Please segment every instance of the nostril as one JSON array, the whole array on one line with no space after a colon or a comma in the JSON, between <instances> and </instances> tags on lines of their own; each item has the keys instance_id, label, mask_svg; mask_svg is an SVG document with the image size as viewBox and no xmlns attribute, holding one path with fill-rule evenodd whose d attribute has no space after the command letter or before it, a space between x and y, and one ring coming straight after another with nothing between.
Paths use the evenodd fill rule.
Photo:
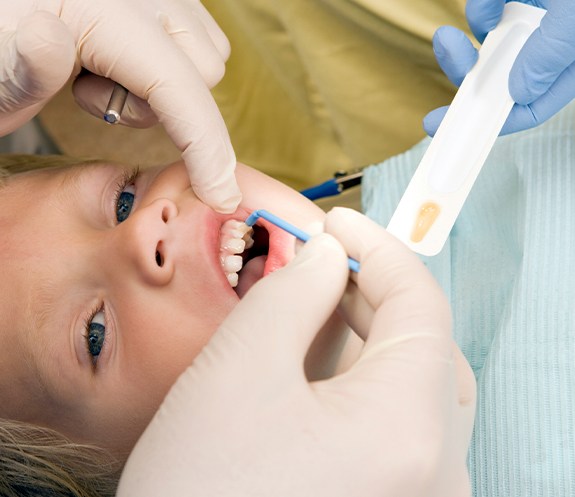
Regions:
<instances>
[{"instance_id":1,"label":"nostril","mask_svg":"<svg viewBox=\"0 0 575 497\"><path fill-rule=\"evenodd\" d=\"M155 259L157 266L162 267L164 263L164 260L161 249L161 242L159 242L156 248L155 257Z\"/></svg>"},{"instance_id":2,"label":"nostril","mask_svg":"<svg viewBox=\"0 0 575 497\"><path fill-rule=\"evenodd\" d=\"M162 209L162 211L161 215L163 223L167 223L170 217L170 211L168 207L167 206Z\"/></svg>"},{"instance_id":3,"label":"nostril","mask_svg":"<svg viewBox=\"0 0 575 497\"><path fill-rule=\"evenodd\" d=\"M155 257L156 263L159 267L162 267L163 265L163 259L159 251L156 251Z\"/></svg>"}]
</instances>

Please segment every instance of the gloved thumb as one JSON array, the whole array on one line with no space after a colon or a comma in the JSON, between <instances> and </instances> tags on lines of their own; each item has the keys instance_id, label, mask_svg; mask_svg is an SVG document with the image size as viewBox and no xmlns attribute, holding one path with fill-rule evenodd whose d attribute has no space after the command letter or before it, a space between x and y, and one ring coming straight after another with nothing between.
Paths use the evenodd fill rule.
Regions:
<instances>
[{"instance_id":1,"label":"gloved thumb","mask_svg":"<svg viewBox=\"0 0 575 497\"><path fill-rule=\"evenodd\" d=\"M449 26L443 26L437 29L433 37L433 48L436 59L443 72L454 85L460 86L468 72L472 69L478 59L478 52L464 32L456 28ZM428 135L434 136L447 111L448 105L434 110L427 114L423 120L423 128Z\"/></svg>"},{"instance_id":2,"label":"gloved thumb","mask_svg":"<svg viewBox=\"0 0 575 497\"><path fill-rule=\"evenodd\" d=\"M258 281L248 292L226 319L208 346L211 350L228 348L224 363L229 364L235 361L259 361L255 374L259 376L262 371L282 373L292 374L294 367L303 367L304 356L317 333L333 313L343 294L348 278L347 257L341 245L330 235L318 234L303 246L293 261L283 268ZM231 344L238 344L240 350L229 350ZM245 371L247 364L238 364L237 369ZM199 357L194 365L201 367Z\"/></svg>"},{"instance_id":3,"label":"gloved thumb","mask_svg":"<svg viewBox=\"0 0 575 497\"><path fill-rule=\"evenodd\" d=\"M6 134L16 129L36 115L50 98L61 89L73 72L75 60L75 44L71 33L58 17L45 11L39 11L21 19L15 32L5 32L0 35L1 56L2 64L0 69L2 76L0 86L0 134Z\"/></svg>"},{"instance_id":4,"label":"gloved thumb","mask_svg":"<svg viewBox=\"0 0 575 497\"><path fill-rule=\"evenodd\" d=\"M433 48L435 57L442 70L454 85L460 86L468 72L469 72L478 60L478 52L464 32L451 26L442 26L435 31L433 38Z\"/></svg>"}]
</instances>

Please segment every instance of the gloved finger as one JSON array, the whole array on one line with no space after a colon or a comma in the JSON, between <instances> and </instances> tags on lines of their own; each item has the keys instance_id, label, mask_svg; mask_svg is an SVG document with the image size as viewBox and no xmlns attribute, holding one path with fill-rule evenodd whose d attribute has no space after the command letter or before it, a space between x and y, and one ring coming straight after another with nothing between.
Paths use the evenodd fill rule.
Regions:
<instances>
[{"instance_id":1,"label":"gloved finger","mask_svg":"<svg viewBox=\"0 0 575 497\"><path fill-rule=\"evenodd\" d=\"M515 104L512 108L509 115L500 132L501 136L529 129L538 126L557 113L575 98L575 63L564 71L546 93L530 104L526 105ZM423 120L423 127L425 131L429 136L433 137L437 131L449 107L445 106L433 110L426 115Z\"/></svg>"},{"instance_id":2,"label":"gloved finger","mask_svg":"<svg viewBox=\"0 0 575 497\"><path fill-rule=\"evenodd\" d=\"M572 0L554 0L549 3L547 12L541 21L540 27L533 32L519 53L510 73L510 83L509 87L511 95L516 102L523 105L529 104L546 92L564 70L575 61L575 11Z\"/></svg>"},{"instance_id":3,"label":"gloved finger","mask_svg":"<svg viewBox=\"0 0 575 497\"><path fill-rule=\"evenodd\" d=\"M158 23L157 30L152 29L142 32L136 16L122 3L116 3L118 11L117 18L123 20L115 25L95 21L89 36L85 36L80 47L80 56L84 67L91 72L107 77L123 85L133 94L147 101L172 140L181 152L189 173L192 187L199 198L218 212L234 212L242 196L234 175L236 159L225 123L213 98L201 75L190 59L176 46L171 38ZM118 52L118 47L122 47L122 59L115 64L111 64L107 54ZM140 64L143 52L146 57L147 64Z\"/></svg>"},{"instance_id":4,"label":"gloved finger","mask_svg":"<svg viewBox=\"0 0 575 497\"><path fill-rule=\"evenodd\" d=\"M300 368L303 376L303 361L308 349L316 334L333 313L344 291L348 278L347 257L340 244L328 234L318 234L306 243L288 265L260 280L250 289L220 327L210 347L226 349L230 355L225 361L261 361L261 367L255 368L258 375L265 371L269 374L286 372L293 376L293 368ZM233 350L229 343L237 343L242 350Z\"/></svg>"},{"instance_id":5,"label":"gloved finger","mask_svg":"<svg viewBox=\"0 0 575 497\"><path fill-rule=\"evenodd\" d=\"M373 221L353 210L344 208L334 208L326 216L325 231L336 237L342 244L350 256L359 260L361 265L357 278L360 290L375 312L374 320L378 318L386 325L372 328L367 342L380 339L380 334L387 339L393 339L412 329L424 330L429 329L443 338L451 338L451 321L449 305L443 292L435 280L416 255L398 240Z\"/></svg>"},{"instance_id":6,"label":"gloved finger","mask_svg":"<svg viewBox=\"0 0 575 497\"><path fill-rule=\"evenodd\" d=\"M435 56L441 68L451 82L457 86L460 86L464 78L475 64L478 58L478 52L464 32L456 28L449 26L444 26L435 31L432 42Z\"/></svg>"},{"instance_id":7,"label":"gloved finger","mask_svg":"<svg viewBox=\"0 0 575 497\"><path fill-rule=\"evenodd\" d=\"M76 101L81 108L98 118L102 119L110 98L115 83L107 78L89 73L85 73L76 78L73 84L73 93ZM136 128L147 128L157 124L158 120L156 116L146 101L141 99L130 93L129 93L124 107L122 111L119 123L125 125Z\"/></svg>"},{"instance_id":8,"label":"gloved finger","mask_svg":"<svg viewBox=\"0 0 575 497\"><path fill-rule=\"evenodd\" d=\"M423 127L425 131L428 135L433 137L437 131L446 113L450 106L444 106L433 110L426 115L423 120Z\"/></svg>"},{"instance_id":9,"label":"gloved finger","mask_svg":"<svg viewBox=\"0 0 575 497\"><path fill-rule=\"evenodd\" d=\"M438 402L453 402L458 398L452 347L450 308L446 298L438 284L413 252L378 225L356 212L347 209L335 208L326 215L326 232L333 234L343 245L348 253L360 261L361 269L358 275L358 284L361 291L375 311L369 335L360 357L342 381L351 380L361 389L362 382L356 382L357 378L377 378L382 389L380 397L384 398L391 385L404 385L407 392L418 393L404 400L406 409L436 409ZM373 397L374 393L364 389L363 394ZM372 402L382 402L373 398Z\"/></svg>"},{"instance_id":10,"label":"gloved finger","mask_svg":"<svg viewBox=\"0 0 575 497\"><path fill-rule=\"evenodd\" d=\"M49 99L61 89L73 72L75 60L75 45L71 34L65 25L55 16L45 11L39 11L21 19L15 32L4 32L0 34L0 45L2 49L2 61L0 91L1 132L4 134L17 128L36 115Z\"/></svg>"},{"instance_id":11,"label":"gloved finger","mask_svg":"<svg viewBox=\"0 0 575 497\"><path fill-rule=\"evenodd\" d=\"M458 403L463 407L470 407L474 410L476 398L476 383L474 374L469 363L457 345L453 341L453 355L457 378Z\"/></svg>"},{"instance_id":12,"label":"gloved finger","mask_svg":"<svg viewBox=\"0 0 575 497\"><path fill-rule=\"evenodd\" d=\"M466 4L466 15L469 26L477 40L482 44L489 31L495 28L501 19L506 0L468 0Z\"/></svg>"},{"instance_id":13,"label":"gloved finger","mask_svg":"<svg viewBox=\"0 0 575 497\"><path fill-rule=\"evenodd\" d=\"M572 101L575 96L575 64L573 64L564 71L550 88L540 97L530 104L526 105L514 105L508 118L500 134L503 135L520 131L534 127L539 125L554 115Z\"/></svg>"},{"instance_id":14,"label":"gloved finger","mask_svg":"<svg viewBox=\"0 0 575 497\"><path fill-rule=\"evenodd\" d=\"M228 57L222 57L220 50L214 43L205 26L198 16L191 15L175 18L165 13L159 14L159 20L167 34L171 37L174 42L192 61L208 87L212 89L222 78L225 71L225 61Z\"/></svg>"},{"instance_id":15,"label":"gloved finger","mask_svg":"<svg viewBox=\"0 0 575 497\"><path fill-rule=\"evenodd\" d=\"M358 336L364 340L367 338L373 320L374 310L361 292L356 283L350 279L339 305L338 310L341 316L348 325Z\"/></svg>"},{"instance_id":16,"label":"gloved finger","mask_svg":"<svg viewBox=\"0 0 575 497\"><path fill-rule=\"evenodd\" d=\"M205 7L205 6L198 1L196 13L203 23L206 30L210 36L215 46L218 50L223 60L225 61L229 58L231 49L229 41L225 34Z\"/></svg>"},{"instance_id":17,"label":"gloved finger","mask_svg":"<svg viewBox=\"0 0 575 497\"><path fill-rule=\"evenodd\" d=\"M177 76L172 76L170 84L160 83L149 88L142 88L140 83L133 84L130 76L124 73L114 79L142 98L148 97L148 101L174 143L180 149L190 177L191 185L198 198L219 212L228 213L235 211L242 196L234 176L236 161L226 126L213 98L201 77L194 67L181 67ZM155 75L147 74L148 80L155 80ZM172 68L164 68L169 72Z\"/></svg>"},{"instance_id":18,"label":"gloved finger","mask_svg":"<svg viewBox=\"0 0 575 497\"><path fill-rule=\"evenodd\" d=\"M350 328L361 338L365 340L368 334L374 311L359 290L356 283L356 274L350 272L347 284L337 309L340 315ZM306 225L304 231L313 236L324 232L324 222L315 221ZM300 249L304 246L303 242L296 241L296 251Z\"/></svg>"}]
</instances>

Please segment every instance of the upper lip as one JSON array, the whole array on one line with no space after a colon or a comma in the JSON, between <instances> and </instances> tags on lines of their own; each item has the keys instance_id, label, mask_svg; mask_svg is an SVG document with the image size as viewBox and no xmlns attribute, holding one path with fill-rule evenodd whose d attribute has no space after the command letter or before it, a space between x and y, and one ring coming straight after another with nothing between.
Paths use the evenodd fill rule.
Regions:
<instances>
[{"instance_id":1,"label":"upper lip","mask_svg":"<svg viewBox=\"0 0 575 497\"><path fill-rule=\"evenodd\" d=\"M205 284L209 286L215 286L233 291L226 278L222 269L219 257L221 242L221 228L224 222L229 219L243 220L246 216L238 212L233 215L222 215L212 210L198 201L184 201L178 205L179 214L176 219L174 244L173 255L181 259L179 264L183 264L201 278L207 278Z\"/></svg>"}]
</instances>

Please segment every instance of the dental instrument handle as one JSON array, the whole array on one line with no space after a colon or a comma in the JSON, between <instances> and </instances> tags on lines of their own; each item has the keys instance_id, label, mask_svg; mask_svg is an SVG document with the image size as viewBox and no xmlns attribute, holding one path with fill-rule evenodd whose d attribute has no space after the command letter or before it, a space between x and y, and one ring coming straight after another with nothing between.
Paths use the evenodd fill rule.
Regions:
<instances>
[{"instance_id":1,"label":"dental instrument handle","mask_svg":"<svg viewBox=\"0 0 575 497\"><path fill-rule=\"evenodd\" d=\"M291 234L304 243L310 239L310 235L304 231L264 209L260 209L255 211L246 219L245 224L250 227L254 226L259 218L262 218ZM348 266L350 270L357 273L360 269L360 265L358 261L348 256Z\"/></svg>"},{"instance_id":2,"label":"dental instrument handle","mask_svg":"<svg viewBox=\"0 0 575 497\"><path fill-rule=\"evenodd\" d=\"M386 229L419 254L431 256L440 252L477 177L514 104L508 89L508 79L511 68L522 46L539 24L546 11L523 3L509 2L505 6L502 18L497 27L489 33L479 52L478 61L465 78L412 178Z\"/></svg>"},{"instance_id":3,"label":"dental instrument handle","mask_svg":"<svg viewBox=\"0 0 575 497\"><path fill-rule=\"evenodd\" d=\"M123 109L129 92L126 88L118 83L115 83L114 87L112 92L106 109L103 117L106 122L110 124L117 124L120 120Z\"/></svg>"}]
</instances>

